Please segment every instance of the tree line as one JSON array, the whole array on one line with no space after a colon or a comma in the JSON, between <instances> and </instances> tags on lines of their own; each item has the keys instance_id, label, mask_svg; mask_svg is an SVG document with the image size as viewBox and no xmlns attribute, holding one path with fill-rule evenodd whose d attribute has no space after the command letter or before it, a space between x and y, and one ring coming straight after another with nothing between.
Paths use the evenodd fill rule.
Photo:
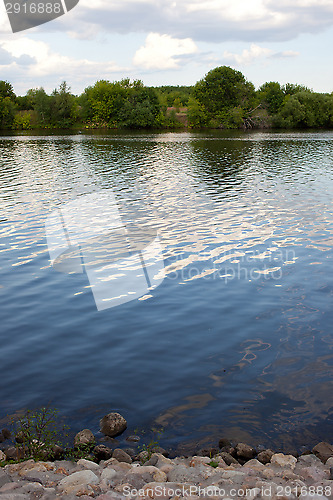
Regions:
<instances>
[{"instance_id":1,"label":"tree line","mask_svg":"<svg viewBox=\"0 0 333 500\"><path fill-rule=\"evenodd\" d=\"M209 71L205 77L192 86L171 86L147 87L139 80L132 81L128 78L117 81L98 80L93 86L88 86L80 96L73 95L67 83L63 82L51 94L47 94L43 87L28 90L25 96L16 96L12 86L8 81L0 81L0 129L26 130L30 129L113 128L143 129L148 128L178 128L186 126L190 128L236 129L241 128L333 128L333 93L317 93L302 85L292 84L281 85L277 82L266 82L258 90L241 72L224 65Z\"/></svg>"}]
</instances>

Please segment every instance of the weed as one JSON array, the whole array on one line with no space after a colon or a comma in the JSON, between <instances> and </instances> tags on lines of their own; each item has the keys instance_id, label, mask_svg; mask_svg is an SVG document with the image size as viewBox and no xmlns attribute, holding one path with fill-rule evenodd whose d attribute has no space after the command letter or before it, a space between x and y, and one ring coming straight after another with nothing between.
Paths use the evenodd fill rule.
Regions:
<instances>
[{"instance_id":1,"label":"weed","mask_svg":"<svg viewBox=\"0 0 333 500\"><path fill-rule=\"evenodd\" d=\"M146 445L145 443L139 446L140 453L141 452L146 452L145 457L141 459L141 462L144 463L150 459L153 453L157 451L159 447L159 441L164 431L164 429L163 428L159 429L153 428L151 429L152 433L152 436L149 442Z\"/></svg>"},{"instance_id":2,"label":"weed","mask_svg":"<svg viewBox=\"0 0 333 500\"><path fill-rule=\"evenodd\" d=\"M52 458L56 446L61 446L59 439L59 425L57 424L58 410L45 407L43 407L38 410L33 411L27 410L25 414L16 420L12 420L15 432L17 442L16 447L23 452L25 458L33 458L37 460ZM64 435L67 429L64 425L61 430Z\"/></svg>"}]
</instances>

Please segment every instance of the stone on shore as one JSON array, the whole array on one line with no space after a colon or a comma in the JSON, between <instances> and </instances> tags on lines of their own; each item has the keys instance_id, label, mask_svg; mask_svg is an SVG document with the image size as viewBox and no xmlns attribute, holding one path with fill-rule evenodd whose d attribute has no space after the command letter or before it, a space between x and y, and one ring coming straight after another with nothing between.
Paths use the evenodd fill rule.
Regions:
<instances>
[{"instance_id":1,"label":"stone on shore","mask_svg":"<svg viewBox=\"0 0 333 500\"><path fill-rule=\"evenodd\" d=\"M330 444L326 442L319 442L312 450L312 451L324 464L331 457L333 457L333 445Z\"/></svg>"},{"instance_id":2,"label":"stone on shore","mask_svg":"<svg viewBox=\"0 0 333 500\"><path fill-rule=\"evenodd\" d=\"M280 467L289 468L293 470L296 466L297 460L294 456L290 455L285 455L281 453L276 453L278 454L274 454L271 458L271 463L279 465Z\"/></svg>"},{"instance_id":3,"label":"stone on shore","mask_svg":"<svg viewBox=\"0 0 333 500\"><path fill-rule=\"evenodd\" d=\"M58 486L61 491L66 494L71 494L77 495L78 492L82 492L86 490L89 491L92 485L99 483L99 479L95 473L90 470L82 470L74 473L66 477L60 481Z\"/></svg>"},{"instance_id":4,"label":"stone on shore","mask_svg":"<svg viewBox=\"0 0 333 500\"><path fill-rule=\"evenodd\" d=\"M112 458L114 458L119 462L124 462L129 464L132 463L132 459L128 453L127 453L123 450L119 448L118 448L113 451Z\"/></svg>"},{"instance_id":5,"label":"stone on shore","mask_svg":"<svg viewBox=\"0 0 333 500\"><path fill-rule=\"evenodd\" d=\"M112 456L112 450L108 447L104 445L100 444L102 445L98 445L93 449L93 453L96 458L97 461L106 460L110 459Z\"/></svg>"},{"instance_id":6,"label":"stone on shore","mask_svg":"<svg viewBox=\"0 0 333 500\"><path fill-rule=\"evenodd\" d=\"M95 442L95 437L91 430L87 429L85 429L77 433L74 439L74 446L75 448L79 448L81 446L94 446Z\"/></svg>"},{"instance_id":7,"label":"stone on shore","mask_svg":"<svg viewBox=\"0 0 333 500\"><path fill-rule=\"evenodd\" d=\"M238 443L236 447L237 457L238 457L243 460L249 460L255 457L257 454L256 450L252 447L246 444L242 443Z\"/></svg>"},{"instance_id":8,"label":"stone on shore","mask_svg":"<svg viewBox=\"0 0 333 500\"><path fill-rule=\"evenodd\" d=\"M127 427L127 422L124 417L123 417L118 413L109 413L103 417L100 421L100 428L101 432L107 436L112 437L116 436L122 433Z\"/></svg>"},{"instance_id":9,"label":"stone on shore","mask_svg":"<svg viewBox=\"0 0 333 500\"><path fill-rule=\"evenodd\" d=\"M274 454L273 450L267 449L260 452L257 457L258 461L259 461L264 464L266 464L270 462L271 460L271 458Z\"/></svg>"}]
</instances>

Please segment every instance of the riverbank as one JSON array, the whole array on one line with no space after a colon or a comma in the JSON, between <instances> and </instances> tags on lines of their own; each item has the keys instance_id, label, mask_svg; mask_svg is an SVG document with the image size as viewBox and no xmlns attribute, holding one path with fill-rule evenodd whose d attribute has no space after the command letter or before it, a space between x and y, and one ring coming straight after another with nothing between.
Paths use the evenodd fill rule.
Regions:
<instances>
[{"instance_id":1,"label":"riverbank","mask_svg":"<svg viewBox=\"0 0 333 500\"><path fill-rule=\"evenodd\" d=\"M37 443L30 432L21 431L14 436L7 430L2 431L3 444L0 453L0 498L7 500L24 500L35 499L50 500L57 498L72 500L76 498L119 499L167 499L196 498L297 499L325 500L333 498L333 444L322 442L298 456L276 452L270 449L256 449L244 443L233 443L224 438L220 439L216 447L199 450L196 455L170 458L169 452L159 447L158 441L152 441L148 444L140 445L140 438L136 435L127 437L128 448L119 448L111 445L115 438L127 429L127 421L118 413L109 413L100 420L100 430L109 446L100 443L89 429L84 429L75 435L72 451L53 444L51 455L50 448L44 449L41 435L39 454L44 452L45 457L43 461L24 460L30 442ZM17 446L12 446L15 438ZM70 452L73 459L68 459Z\"/></svg>"},{"instance_id":2,"label":"riverbank","mask_svg":"<svg viewBox=\"0 0 333 500\"><path fill-rule=\"evenodd\" d=\"M237 499L302 499L323 500L333 498L333 457L328 458L325 463L313 454L306 455L296 458L291 455L273 454L265 465L254 457L242 465L236 462L228 465L219 453L213 458L197 456L170 459L156 452L143 464L139 461L128 460L126 456L118 452L118 459L114 458L97 463L82 458L77 463L69 461L37 462L30 460L16 464L10 464L0 469L0 498L7 500L30 500L38 498L44 500L59 498L66 500L95 498L99 500L118 499L180 499L184 498Z\"/></svg>"}]
</instances>

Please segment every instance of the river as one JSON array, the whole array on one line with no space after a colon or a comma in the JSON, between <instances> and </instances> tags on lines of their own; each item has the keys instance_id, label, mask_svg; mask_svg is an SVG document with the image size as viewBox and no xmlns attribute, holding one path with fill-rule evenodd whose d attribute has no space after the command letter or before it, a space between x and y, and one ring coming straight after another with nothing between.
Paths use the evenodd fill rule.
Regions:
<instances>
[{"instance_id":1,"label":"river","mask_svg":"<svg viewBox=\"0 0 333 500\"><path fill-rule=\"evenodd\" d=\"M1 379L0 424L20 410L48 404L58 409L76 431L89 427L97 434L99 418L111 411L119 411L129 421L127 434L154 426L164 427L161 443L175 448L214 443L220 436L281 449L309 447L321 440L332 441L333 405L332 397L333 353L333 132L253 132L223 131L194 133L86 132L72 135L20 133L0 136L0 207L0 305ZM50 261L57 213L66 231L67 244L74 233L69 226L79 219L78 253L65 252L64 239L57 254L67 255L67 268ZM128 227L135 248L126 262L123 227ZM118 217L119 225L111 232L107 222ZM153 241L156 252L150 255L144 252Z\"/></svg>"}]
</instances>

